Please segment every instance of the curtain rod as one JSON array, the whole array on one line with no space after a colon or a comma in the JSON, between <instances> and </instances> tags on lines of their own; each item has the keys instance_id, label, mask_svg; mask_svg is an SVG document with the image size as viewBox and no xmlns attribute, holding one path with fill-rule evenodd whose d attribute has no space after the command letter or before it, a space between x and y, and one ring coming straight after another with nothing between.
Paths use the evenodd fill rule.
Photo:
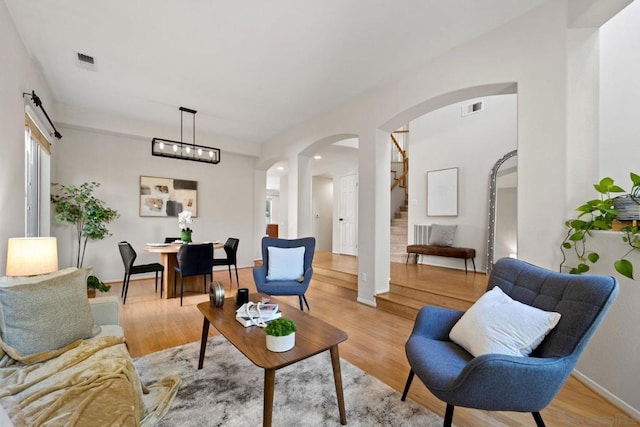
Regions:
<instances>
[{"instance_id":1,"label":"curtain rod","mask_svg":"<svg viewBox=\"0 0 640 427\"><path fill-rule=\"evenodd\" d=\"M35 91L30 92L32 93L23 93L23 98L26 94L27 95L31 96L31 100L35 105L36 107L40 107L46 118L53 129L54 131L53 136L58 139L62 139L62 136L57 130L42 104L42 102L38 96L36 95Z\"/></svg>"}]
</instances>

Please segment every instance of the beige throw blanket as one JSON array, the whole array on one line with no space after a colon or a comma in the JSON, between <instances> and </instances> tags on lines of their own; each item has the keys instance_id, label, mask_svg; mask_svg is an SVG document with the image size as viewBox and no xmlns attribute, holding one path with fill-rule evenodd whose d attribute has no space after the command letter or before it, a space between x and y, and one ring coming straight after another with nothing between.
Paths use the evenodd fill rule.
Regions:
<instances>
[{"instance_id":1,"label":"beige throw blanket","mask_svg":"<svg viewBox=\"0 0 640 427\"><path fill-rule=\"evenodd\" d=\"M80 345L48 361L31 365L24 365L14 361L6 354L0 361L0 403L6 410L15 426L152 426L165 415L179 387L180 379L176 376L170 376L146 388L142 384L124 343L124 337L104 337L92 340L82 341Z\"/></svg>"}]
</instances>

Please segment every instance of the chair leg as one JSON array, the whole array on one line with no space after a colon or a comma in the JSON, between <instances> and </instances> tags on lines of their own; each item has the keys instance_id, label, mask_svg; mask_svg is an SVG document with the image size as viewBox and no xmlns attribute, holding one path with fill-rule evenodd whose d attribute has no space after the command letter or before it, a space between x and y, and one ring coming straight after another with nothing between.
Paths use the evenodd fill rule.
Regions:
<instances>
[{"instance_id":1,"label":"chair leg","mask_svg":"<svg viewBox=\"0 0 640 427\"><path fill-rule=\"evenodd\" d=\"M207 274L203 275L203 293L207 294L206 283L206 275Z\"/></svg>"},{"instance_id":2,"label":"chair leg","mask_svg":"<svg viewBox=\"0 0 640 427\"><path fill-rule=\"evenodd\" d=\"M465 257L464 261L465 265L465 274L466 276L468 272L467 267L467 260Z\"/></svg>"},{"instance_id":3,"label":"chair leg","mask_svg":"<svg viewBox=\"0 0 640 427\"><path fill-rule=\"evenodd\" d=\"M160 293L160 294L161 300L163 295L164 279L164 270L162 270L161 273Z\"/></svg>"},{"instance_id":4,"label":"chair leg","mask_svg":"<svg viewBox=\"0 0 640 427\"><path fill-rule=\"evenodd\" d=\"M415 374L413 370L411 369L408 376L403 393L401 399L401 401L405 401L413 379Z\"/></svg>"},{"instance_id":5,"label":"chair leg","mask_svg":"<svg viewBox=\"0 0 640 427\"><path fill-rule=\"evenodd\" d=\"M183 301L184 285L184 279L182 275L181 276L181 288L180 303L181 307L183 305Z\"/></svg>"},{"instance_id":6,"label":"chair leg","mask_svg":"<svg viewBox=\"0 0 640 427\"><path fill-rule=\"evenodd\" d=\"M126 279L126 282L124 286L123 304L123 305L126 304L126 299L129 285L130 279L130 275L128 275Z\"/></svg>"},{"instance_id":7,"label":"chair leg","mask_svg":"<svg viewBox=\"0 0 640 427\"><path fill-rule=\"evenodd\" d=\"M121 297L124 297L125 286L126 284L127 273L125 272L123 279L123 281L121 293Z\"/></svg>"},{"instance_id":8,"label":"chair leg","mask_svg":"<svg viewBox=\"0 0 640 427\"><path fill-rule=\"evenodd\" d=\"M155 271L155 293L157 293L158 287L158 271Z\"/></svg>"},{"instance_id":9,"label":"chair leg","mask_svg":"<svg viewBox=\"0 0 640 427\"><path fill-rule=\"evenodd\" d=\"M232 264L228 264L228 269L230 281L230 287L231 289L232 282L231 265Z\"/></svg>"},{"instance_id":10,"label":"chair leg","mask_svg":"<svg viewBox=\"0 0 640 427\"><path fill-rule=\"evenodd\" d=\"M304 311L303 306L302 296L300 294L299 297L299 306L301 311Z\"/></svg>"},{"instance_id":11,"label":"chair leg","mask_svg":"<svg viewBox=\"0 0 640 427\"><path fill-rule=\"evenodd\" d=\"M536 423L537 427L545 427L545 424L542 418L540 413L536 411L537 412L532 412L532 415Z\"/></svg>"},{"instance_id":12,"label":"chair leg","mask_svg":"<svg viewBox=\"0 0 640 427\"><path fill-rule=\"evenodd\" d=\"M474 273L478 272L476 270L475 262L475 258L471 258L473 267L474 269Z\"/></svg>"},{"instance_id":13,"label":"chair leg","mask_svg":"<svg viewBox=\"0 0 640 427\"><path fill-rule=\"evenodd\" d=\"M451 427L452 423L454 409L454 405L448 404L447 404L444 421L443 426L444 427Z\"/></svg>"},{"instance_id":14,"label":"chair leg","mask_svg":"<svg viewBox=\"0 0 640 427\"><path fill-rule=\"evenodd\" d=\"M301 311L303 311L302 306L302 301L303 300L307 308L307 311L310 311L310 308L305 295L302 295L302 300L300 302L301 306Z\"/></svg>"},{"instance_id":15,"label":"chair leg","mask_svg":"<svg viewBox=\"0 0 640 427\"><path fill-rule=\"evenodd\" d=\"M174 271L174 298L176 295L176 289L177 279L177 275Z\"/></svg>"},{"instance_id":16,"label":"chair leg","mask_svg":"<svg viewBox=\"0 0 640 427\"><path fill-rule=\"evenodd\" d=\"M235 271L236 277L237 286L239 289L239 280L238 275L237 264L234 264Z\"/></svg>"}]
</instances>

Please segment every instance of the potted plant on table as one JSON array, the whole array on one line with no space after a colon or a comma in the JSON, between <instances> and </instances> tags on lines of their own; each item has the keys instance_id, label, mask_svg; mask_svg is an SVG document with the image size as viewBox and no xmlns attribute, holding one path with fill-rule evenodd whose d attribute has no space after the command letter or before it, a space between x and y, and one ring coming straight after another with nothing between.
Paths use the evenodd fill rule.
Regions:
<instances>
[{"instance_id":1,"label":"potted plant on table","mask_svg":"<svg viewBox=\"0 0 640 427\"><path fill-rule=\"evenodd\" d=\"M192 212L188 211L183 211L178 214L178 223L181 230L181 239L184 244L192 242L192 230L189 226L193 221L192 216Z\"/></svg>"},{"instance_id":2,"label":"potted plant on table","mask_svg":"<svg viewBox=\"0 0 640 427\"><path fill-rule=\"evenodd\" d=\"M600 198L588 201L575 209L580 213L577 217L566 222L568 230L561 246L563 257L560 267L562 269L566 261L565 250L574 250L579 264L570 270L570 274L581 274L589 271L590 267L587 263L595 264L600 258L599 253L587 249L587 238L592 236L591 232L595 230L614 230L614 225L620 224L617 229L622 233L622 241L628 246L626 251L619 260L614 262L614 268L621 275L633 279L633 264L626 257L634 251L640 251L640 229L637 222L640 217L640 176L631 172L632 189L629 193L614 183L614 180L608 177L601 179L599 183L594 185L595 190L600 194Z\"/></svg>"},{"instance_id":3,"label":"potted plant on table","mask_svg":"<svg viewBox=\"0 0 640 427\"><path fill-rule=\"evenodd\" d=\"M85 182L79 186L58 184L58 183L51 184L58 192L51 194L51 201L55 208L55 217L57 221L73 224L76 228L76 241L78 245L76 257L76 267L82 268L87 244L89 240L101 240L111 235L106 225L119 216L117 211L107 207L104 202L94 196L93 191L101 185L96 182ZM95 293L95 291L106 292L112 287L103 283L98 277L92 275L87 278L87 286L88 294Z\"/></svg>"},{"instance_id":4,"label":"potted plant on table","mask_svg":"<svg viewBox=\"0 0 640 427\"><path fill-rule=\"evenodd\" d=\"M266 338L266 346L268 350L275 352L282 352L287 351L293 348L295 344L295 336L296 326L294 322L287 318L281 317L269 322L265 328Z\"/></svg>"}]
</instances>

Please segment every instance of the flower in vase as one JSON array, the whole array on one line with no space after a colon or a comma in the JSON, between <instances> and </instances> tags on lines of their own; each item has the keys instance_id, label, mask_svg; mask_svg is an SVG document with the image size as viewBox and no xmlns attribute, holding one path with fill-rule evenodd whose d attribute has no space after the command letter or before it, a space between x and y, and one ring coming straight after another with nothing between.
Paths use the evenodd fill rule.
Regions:
<instances>
[{"instance_id":1,"label":"flower in vase","mask_svg":"<svg viewBox=\"0 0 640 427\"><path fill-rule=\"evenodd\" d=\"M190 211L183 211L178 214L178 224L180 229L182 230L191 231L190 227L189 229L189 224L193 223L192 216L192 212Z\"/></svg>"}]
</instances>

